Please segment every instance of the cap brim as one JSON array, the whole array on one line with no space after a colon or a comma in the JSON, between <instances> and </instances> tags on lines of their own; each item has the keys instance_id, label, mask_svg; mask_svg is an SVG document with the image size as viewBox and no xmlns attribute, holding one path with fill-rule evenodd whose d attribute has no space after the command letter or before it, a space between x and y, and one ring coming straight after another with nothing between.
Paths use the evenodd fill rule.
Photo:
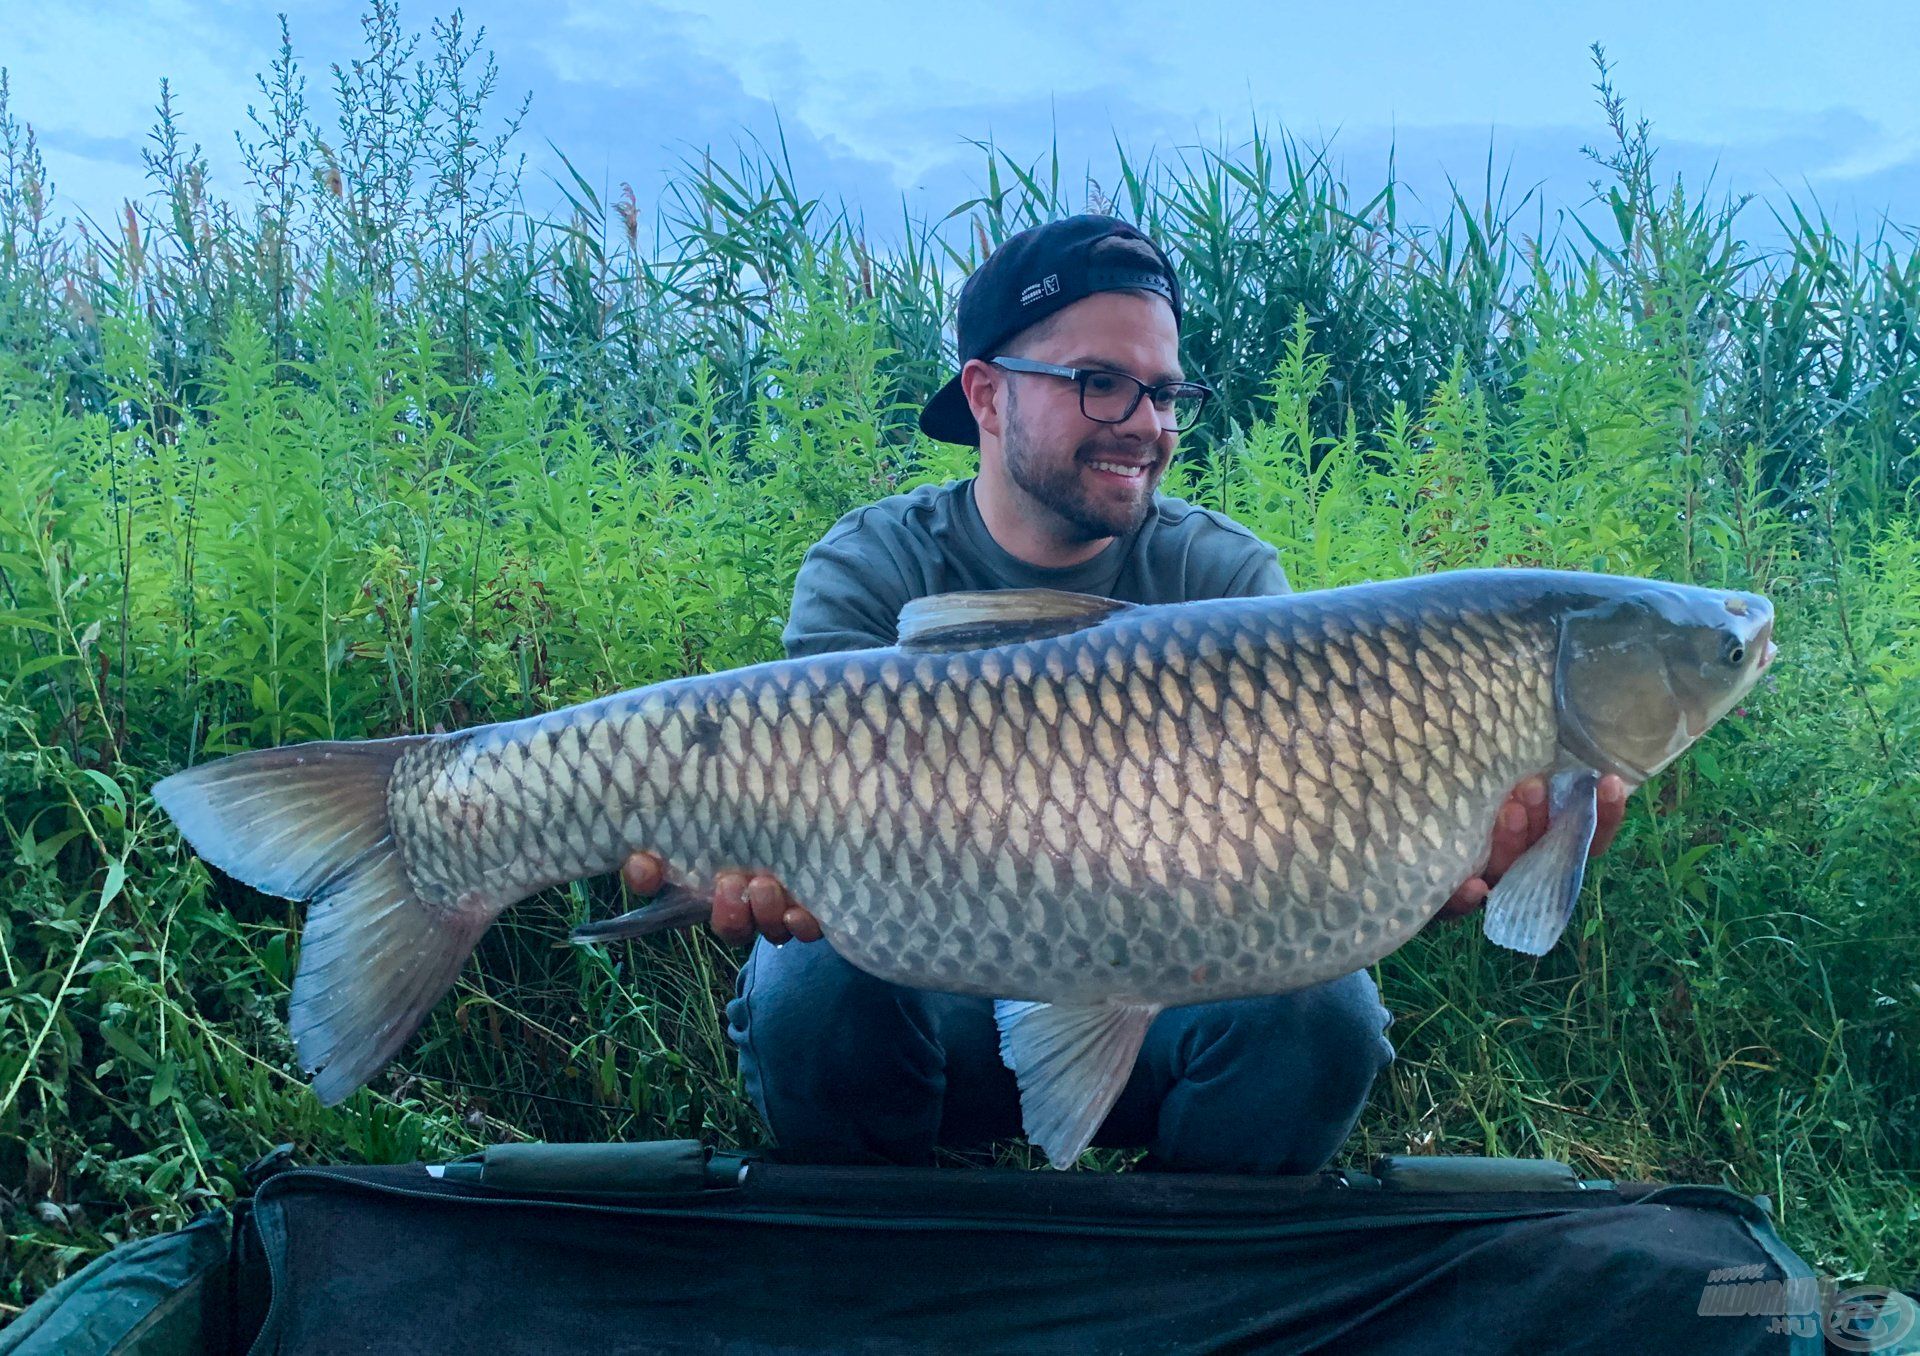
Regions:
<instances>
[{"instance_id":1,"label":"cap brim","mask_svg":"<svg viewBox=\"0 0 1920 1356\"><path fill-rule=\"evenodd\" d=\"M977 423L973 417L958 374L936 392L924 406L919 419L919 428L929 437L946 442L972 446L978 446L979 432Z\"/></svg>"}]
</instances>

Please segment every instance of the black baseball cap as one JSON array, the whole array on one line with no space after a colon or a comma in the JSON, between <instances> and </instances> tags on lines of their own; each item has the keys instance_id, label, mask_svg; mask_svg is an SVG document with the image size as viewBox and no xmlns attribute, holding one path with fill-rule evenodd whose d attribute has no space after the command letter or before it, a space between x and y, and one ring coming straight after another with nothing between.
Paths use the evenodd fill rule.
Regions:
<instances>
[{"instance_id":1,"label":"black baseball cap","mask_svg":"<svg viewBox=\"0 0 1920 1356\"><path fill-rule=\"evenodd\" d=\"M1150 238L1118 217L1084 213L1031 228L1006 240L968 277L961 290L957 310L957 346L960 367L972 359L994 357L1005 340L1072 303L1099 291L1142 289L1164 296L1172 308L1177 328L1183 315L1180 288L1170 259ZM979 431L956 373L923 407L918 426L929 436L945 442L978 445ZM1094 260L1097 245L1114 238L1143 241L1160 264L1156 270L1124 259L1119 265Z\"/></svg>"}]
</instances>

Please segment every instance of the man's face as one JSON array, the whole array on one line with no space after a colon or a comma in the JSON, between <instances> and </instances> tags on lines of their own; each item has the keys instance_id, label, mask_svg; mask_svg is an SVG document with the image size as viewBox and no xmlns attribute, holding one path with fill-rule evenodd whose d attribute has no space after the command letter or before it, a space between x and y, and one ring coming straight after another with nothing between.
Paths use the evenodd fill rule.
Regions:
<instances>
[{"instance_id":1,"label":"man's face","mask_svg":"<svg viewBox=\"0 0 1920 1356\"><path fill-rule=\"evenodd\" d=\"M1102 424L1082 414L1077 382L1048 375L996 371L1009 390L1001 446L1008 475L1020 489L1057 518L1069 537L1085 543L1128 533L1144 519L1179 436L1161 427L1151 402L1143 397L1124 424ZM1150 384L1183 378L1178 359L1178 336L1171 307L1157 295L1135 292L1100 292L1060 310L1035 342L1015 338L1006 354L1060 365L1125 373Z\"/></svg>"}]
</instances>

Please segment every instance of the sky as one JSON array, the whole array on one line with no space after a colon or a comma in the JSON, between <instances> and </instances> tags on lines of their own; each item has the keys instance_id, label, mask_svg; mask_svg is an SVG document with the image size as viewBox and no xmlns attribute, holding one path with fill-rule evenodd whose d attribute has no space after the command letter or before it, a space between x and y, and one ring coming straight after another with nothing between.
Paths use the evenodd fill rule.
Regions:
<instances>
[{"instance_id":1,"label":"sky","mask_svg":"<svg viewBox=\"0 0 1920 1356\"><path fill-rule=\"evenodd\" d=\"M1587 202L1595 170L1581 149L1605 140L1589 46L1603 44L1631 113L1651 121L1661 169L1718 191L1759 195L1747 229L1765 236L1766 204L1816 203L1847 229L1920 221L1920 9L1897 0L1834 4L1707 0L1422 4L1251 2L1183 5L996 0L938 7L856 0L804 5L725 0L476 0L461 7L470 26L484 26L501 68L501 110L532 94L521 138L530 206L556 202L557 148L611 201L625 183L649 206L683 156L783 134L804 192L845 200L881 232L908 212L935 219L982 187L985 139L1030 164L1057 142L1076 206L1088 174L1112 188L1115 143L1165 159L1244 142L1255 123L1328 147L1361 202L1383 181L1388 152L1415 203L1443 204L1450 179L1478 198L1489 172L1553 210ZM189 137L204 144L216 191L240 193L244 178L233 140L278 45L277 6L232 0L0 0L0 63L10 74L13 114L35 126L57 192L56 209L104 220L143 188L139 156L165 76ZM359 56L361 3L317 0L291 9L292 37L316 105L327 102L331 64ZM443 8L404 4L402 23L423 32Z\"/></svg>"}]
</instances>

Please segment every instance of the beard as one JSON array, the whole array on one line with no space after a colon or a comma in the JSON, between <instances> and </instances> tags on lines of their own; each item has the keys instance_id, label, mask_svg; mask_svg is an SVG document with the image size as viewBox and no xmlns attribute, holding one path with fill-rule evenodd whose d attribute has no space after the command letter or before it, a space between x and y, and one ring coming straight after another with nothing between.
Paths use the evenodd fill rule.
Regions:
<instances>
[{"instance_id":1,"label":"beard","mask_svg":"<svg viewBox=\"0 0 1920 1356\"><path fill-rule=\"evenodd\" d=\"M1083 444L1066 460L1048 456L1034 446L1010 402L1002 449L1009 476L1019 488L1065 523L1078 544L1127 535L1141 524L1152 504L1162 469L1157 463L1144 473L1138 493L1129 501L1119 504L1093 495L1086 484L1084 459L1095 458L1099 450L1097 443ZM1135 460L1138 453L1131 453L1124 460Z\"/></svg>"}]
</instances>

